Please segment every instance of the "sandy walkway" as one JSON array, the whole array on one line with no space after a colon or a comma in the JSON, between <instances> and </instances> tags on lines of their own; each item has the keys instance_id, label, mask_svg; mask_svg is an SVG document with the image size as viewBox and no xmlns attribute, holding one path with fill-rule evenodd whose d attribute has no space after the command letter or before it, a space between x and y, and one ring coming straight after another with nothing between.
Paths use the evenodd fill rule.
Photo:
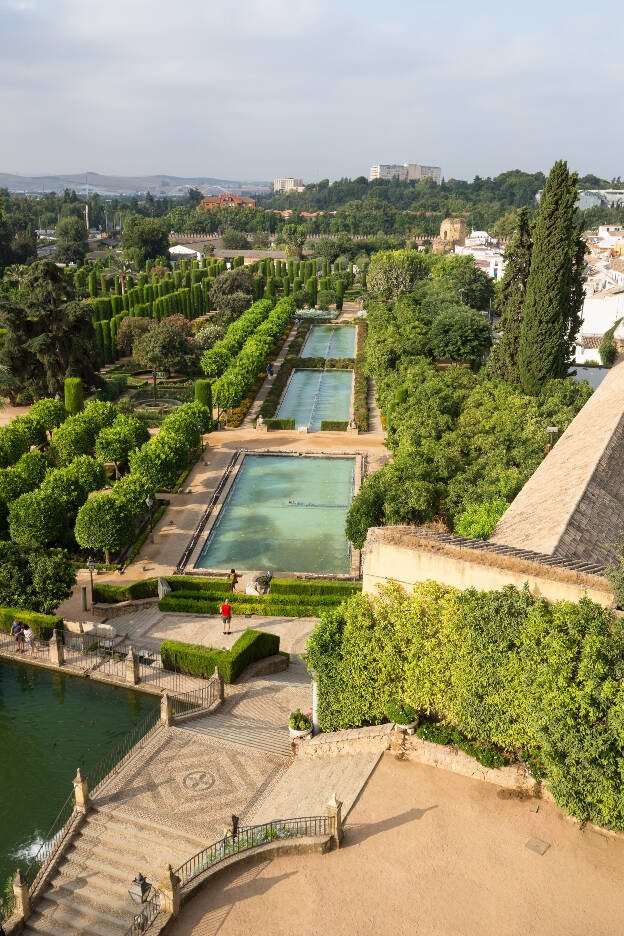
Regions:
<instances>
[{"instance_id":1,"label":"sandy walkway","mask_svg":"<svg viewBox=\"0 0 624 936\"><path fill-rule=\"evenodd\" d=\"M239 874L229 870L188 904L171 932L176 936L239 936L267 932L273 936L325 934L379 934L431 936L614 936L621 933L624 907L624 840L581 829L552 805L536 801L508 799L498 788L436 769L401 761L386 753L348 818L345 848L326 856L280 857ZM543 856L526 847L532 838L551 844Z\"/></svg>"}]
</instances>

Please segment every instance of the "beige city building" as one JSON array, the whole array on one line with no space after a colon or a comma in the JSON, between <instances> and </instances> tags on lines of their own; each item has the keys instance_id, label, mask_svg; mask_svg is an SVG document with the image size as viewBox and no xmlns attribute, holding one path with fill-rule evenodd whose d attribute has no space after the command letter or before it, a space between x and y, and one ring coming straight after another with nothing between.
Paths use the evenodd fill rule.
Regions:
<instances>
[{"instance_id":1,"label":"beige city building","mask_svg":"<svg viewBox=\"0 0 624 936\"><path fill-rule=\"evenodd\" d=\"M369 174L369 181L373 181L379 179L397 179L401 181L418 181L428 179L432 179L437 184L441 184L441 168L436 166L428 166L406 162L402 164L378 164L371 166Z\"/></svg>"},{"instance_id":2,"label":"beige city building","mask_svg":"<svg viewBox=\"0 0 624 936\"><path fill-rule=\"evenodd\" d=\"M275 193L283 193L294 190L299 191L303 189L303 182L301 178L288 177L290 178L275 178L273 181L273 189Z\"/></svg>"}]
</instances>

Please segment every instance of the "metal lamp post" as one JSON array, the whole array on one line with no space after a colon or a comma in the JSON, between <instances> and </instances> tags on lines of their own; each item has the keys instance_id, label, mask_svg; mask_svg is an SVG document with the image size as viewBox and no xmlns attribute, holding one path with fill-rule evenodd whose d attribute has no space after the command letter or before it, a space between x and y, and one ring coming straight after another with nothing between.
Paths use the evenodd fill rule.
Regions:
<instances>
[{"instance_id":1,"label":"metal lamp post","mask_svg":"<svg viewBox=\"0 0 624 936\"><path fill-rule=\"evenodd\" d=\"M93 556L89 556L87 562L87 566L90 574L91 600L91 610L93 607L93 573L95 569L95 562Z\"/></svg>"},{"instance_id":2,"label":"metal lamp post","mask_svg":"<svg viewBox=\"0 0 624 936\"><path fill-rule=\"evenodd\" d=\"M545 428L549 436L549 442L547 448L547 453L551 450L555 442L555 438L559 431L559 427L550 426L550 427Z\"/></svg>"},{"instance_id":3,"label":"metal lamp post","mask_svg":"<svg viewBox=\"0 0 624 936\"><path fill-rule=\"evenodd\" d=\"M133 880L128 892L134 902L140 904L144 903L148 900L152 885L148 882L143 874L140 871Z\"/></svg>"},{"instance_id":4,"label":"metal lamp post","mask_svg":"<svg viewBox=\"0 0 624 936\"><path fill-rule=\"evenodd\" d=\"M154 501L153 497L149 493L145 500L148 509L150 526L150 542L152 543L154 542L153 533L153 519L151 511Z\"/></svg>"}]
</instances>

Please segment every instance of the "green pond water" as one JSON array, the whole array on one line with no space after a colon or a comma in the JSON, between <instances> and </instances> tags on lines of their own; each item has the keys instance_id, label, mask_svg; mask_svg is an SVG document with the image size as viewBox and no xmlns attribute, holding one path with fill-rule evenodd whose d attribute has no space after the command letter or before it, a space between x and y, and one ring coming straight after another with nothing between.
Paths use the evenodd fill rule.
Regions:
<instances>
[{"instance_id":1,"label":"green pond water","mask_svg":"<svg viewBox=\"0 0 624 936\"><path fill-rule=\"evenodd\" d=\"M294 419L296 427L305 426L311 431L320 431L322 420L349 420L353 379L352 371L294 370L277 413L277 418Z\"/></svg>"},{"instance_id":2,"label":"green pond water","mask_svg":"<svg viewBox=\"0 0 624 936\"><path fill-rule=\"evenodd\" d=\"M355 326L312 325L301 352L301 357L324 357L325 359L354 358L355 350L356 330Z\"/></svg>"},{"instance_id":3,"label":"green pond water","mask_svg":"<svg viewBox=\"0 0 624 936\"><path fill-rule=\"evenodd\" d=\"M21 664L5 663L0 663L0 887L19 866L24 872L73 787L71 782L79 765L84 774L143 716L158 704L158 699L142 694Z\"/></svg>"},{"instance_id":4,"label":"green pond water","mask_svg":"<svg viewBox=\"0 0 624 936\"><path fill-rule=\"evenodd\" d=\"M345 532L346 513L353 497L355 458L264 455L246 455L215 526L211 532L196 564L197 568L259 570L348 574L350 567L350 554Z\"/></svg>"}]
</instances>

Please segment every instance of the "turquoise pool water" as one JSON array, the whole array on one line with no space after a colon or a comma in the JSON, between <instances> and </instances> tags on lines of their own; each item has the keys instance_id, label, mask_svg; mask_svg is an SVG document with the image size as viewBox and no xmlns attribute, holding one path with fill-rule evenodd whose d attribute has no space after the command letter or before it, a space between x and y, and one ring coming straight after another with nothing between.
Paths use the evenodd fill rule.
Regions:
<instances>
[{"instance_id":1,"label":"turquoise pool water","mask_svg":"<svg viewBox=\"0 0 624 936\"><path fill-rule=\"evenodd\" d=\"M292 375L285 394L277 413L277 418L294 419L296 427L307 426L310 431L320 431L322 420L330 420L349 421L352 391L352 371L295 370Z\"/></svg>"},{"instance_id":2,"label":"turquoise pool water","mask_svg":"<svg viewBox=\"0 0 624 936\"><path fill-rule=\"evenodd\" d=\"M159 704L158 699L141 693L3 660L0 664L0 840L0 887L18 866L25 871L61 807L72 790L72 781L78 766L85 773L122 738L138 720Z\"/></svg>"},{"instance_id":3,"label":"turquoise pool water","mask_svg":"<svg viewBox=\"0 0 624 936\"><path fill-rule=\"evenodd\" d=\"M301 357L328 358L354 358L355 350L356 330L355 326L312 325L301 352Z\"/></svg>"},{"instance_id":4,"label":"turquoise pool water","mask_svg":"<svg viewBox=\"0 0 624 936\"><path fill-rule=\"evenodd\" d=\"M264 455L246 455L215 526L211 532L196 564L197 568L258 570L348 574L350 570L350 552L344 529L347 511L352 499L355 464L354 457L327 457Z\"/></svg>"}]
</instances>

